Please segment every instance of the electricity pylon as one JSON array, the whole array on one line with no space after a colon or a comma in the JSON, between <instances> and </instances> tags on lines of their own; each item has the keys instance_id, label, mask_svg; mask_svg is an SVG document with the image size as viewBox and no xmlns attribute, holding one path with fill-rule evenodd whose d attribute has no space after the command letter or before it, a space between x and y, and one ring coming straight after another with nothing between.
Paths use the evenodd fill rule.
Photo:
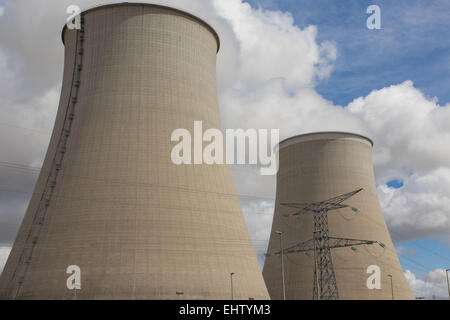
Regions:
<instances>
[{"instance_id":1,"label":"electricity pylon","mask_svg":"<svg viewBox=\"0 0 450 320\"><path fill-rule=\"evenodd\" d=\"M341 203L363 190L362 188L352 192L341 195L324 201L312 203L281 203L281 205L298 209L294 216L311 213L313 214L314 222L314 227L313 238L282 250L288 253L314 251L315 266L314 271L313 300L338 300L339 296L331 253L331 249L336 248L378 243L377 241L354 239L346 238L330 237L328 227L328 211L345 208L349 206Z\"/></svg>"}]
</instances>

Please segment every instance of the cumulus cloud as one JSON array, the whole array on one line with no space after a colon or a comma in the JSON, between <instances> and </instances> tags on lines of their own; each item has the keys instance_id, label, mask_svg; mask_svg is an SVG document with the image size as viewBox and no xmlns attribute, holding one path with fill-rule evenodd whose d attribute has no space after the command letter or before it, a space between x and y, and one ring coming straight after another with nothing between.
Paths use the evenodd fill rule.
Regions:
<instances>
[{"instance_id":1,"label":"cumulus cloud","mask_svg":"<svg viewBox=\"0 0 450 320\"><path fill-rule=\"evenodd\" d=\"M18 75L11 70L6 62L6 57L0 52L0 92L0 147L1 151L0 160L0 245L11 244L15 236L26 208L41 165L43 160L50 136L51 128L53 124L59 99L59 87L51 87L41 95L32 96L28 99L17 98L15 93L18 89ZM32 167L37 169L29 170L16 166L18 165Z\"/></svg>"},{"instance_id":2,"label":"cumulus cloud","mask_svg":"<svg viewBox=\"0 0 450 320\"><path fill-rule=\"evenodd\" d=\"M381 203L394 239L398 241L434 236L439 236L444 240L448 238L450 215L447 210L449 197L447 173L450 160L450 149L445 147L450 144L450 107L438 105L438 99L426 97L410 80L371 92L368 96L357 98L346 106L337 106L323 98L315 91L314 86L317 81L327 77L337 56L336 46L329 42L316 43L316 27L309 26L302 30L295 26L291 14L254 8L238 0L228 1L216 0L215 5L222 16L229 21L239 42L239 75L233 87L221 92L220 99L222 119L225 127L262 128L280 128L281 139L300 133L331 130L356 132L370 136L375 141L374 163ZM239 193L263 194L273 198L275 179L259 176L258 171L249 169L245 173L232 168ZM400 189L389 188L386 184L394 178L404 181L404 187Z\"/></svg>"},{"instance_id":3,"label":"cumulus cloud","mask_svg":"<svg viewBox=\"0 0 450 320\"><path fill-rule=\"evenodd\" d=\"M349 130L362 132L363 128L354 116L320 96L314 89L315 83L329 76L337 53L335 44L329 41L317 42L317 26L309 26L303 29L296 26L291 13L251 8L249 4L238 0L227 1L215 0L214 4L219 15L227 21L233 30L240 50L238 57L238 69L235 82L229 88L219 91L222 123L224 128L249 128L280 129L281 140L297 133L319 130ZM257 168L248 168L244 171L232 167L233 173L239 194L259 195L273 201L275 190L275 177L261 176Z\"/></svg>"},{"instance_id":4,"label":"cumulus cloud","mask_svg":"<svg viewBox=\"0 0 450 320\"><path fill-rule=\"evenodd\" d=\"M317 77L322 78L327 77L331 71L330 62L336 60L336 48L330 41L319 45L316 41L317 31L317 26L309 26L302 30L295 25L292 15L288 12L272 11L260 9L253 9L250 5L239 0L215 0L214 4L219 14L229 21L238 40L240 49L239 56L240 60L239 77L239 87L255 87L275 78L282 78L289 89L295 89L307 86L312 86Z\"/></svg>"},{"instance_id":5,"label":"cumulus cloud","mask_svg":"<svg viewBox=\"0 0 450 320\"><path fill-rule=\"evenodd\" d=\"M406 81L402 83L371 92L367 97L360 97L351 102L346 109L356 116L363 122L368 134L375 140L374 157L374 162L380 200L384 212L394 240L399 241L436 236L440 236L444 240L448 239L450 227L450 213L447 209L450 204L450 149L446 146L450 145L450 105L440 106L436 98L426 98L421 91L415 88L412 81ZM404 186L399 189L388 187L386 183L394 179L401 180Z\"/></svg>"},{"instance_id":6,"label":"cumulus cloud","mask_svg":"<svg viewBox=\"0 0 450 320\"><path fill-rule=\"evenodd\" d=\"M268 243L268 236L270 233L274 210L274 201L252 201L244 198L241 202L244 215L250 234L252 237L252 242L261 267L262 267L264 259L264 255L267 251Z\"/></svg>"},{"instance_id":7,"label":"cumulus cloud","mask_svg":"<svg viewBox=\"0 0 450 320\"><path fill-rule=\"evenodd\" d=\"M392 188L385 185L379 185L378 188L379 197L394 241L401 241L422 238L440 236L443 241L448 241L448 237L450 228L450 215L447 210L450 206L450 168L441 167L425 174L415 173L404 180L404 186L399 189Z\"/></svg>"},{"instance_id":8,"label":"cumulus cloud","mask_svg":"<svg viewBox=\"0 0 450 320\"><path fill-rule=\"evenodd\" d=\"M401 179L413 170L428 171L440 166L448 166L450 157L450 149L445 147L450 141L450 110L449 106L439 106L437 98L426 98L421 91L415 88L412 81L408 80L402 83L371 92L367 97L359 97L348 105L348 109L351 113L356 115L363 121L368 132L377 143L375 147L375 164L380 172L387 173L391 170L397 170L403 167ZM385 178L390 178L388 173Z\"/></svg>"},{"instance_id":9,"label":"cumulus cloud","mask_svg":"<svg viewBox=\"0 0 450 320\"><path fill-rule=\"evenodd\" d=\"M445 271L444 269L435 269L422 278L417 278L410 270L406 270L404 274L413 293L414 297L422 297L426 299L448 299L447 282Z\"/></svg>"}]
</instances>

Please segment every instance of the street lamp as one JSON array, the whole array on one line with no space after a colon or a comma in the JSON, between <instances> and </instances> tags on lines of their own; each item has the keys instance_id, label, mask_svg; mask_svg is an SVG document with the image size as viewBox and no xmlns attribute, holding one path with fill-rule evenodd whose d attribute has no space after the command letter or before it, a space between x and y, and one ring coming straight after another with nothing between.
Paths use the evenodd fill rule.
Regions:
<instances>
[{"instance_id":1,"label":"street lamp","mask_svg":"<svg viewBox=\"0 0 450 320\"><path fill-rule=\"evenodd\" d=\"M231 287L231 300L234 300L233 283L233 275L236 273L232 272L230 273Z\"/></svg>"},{"instance_id":2,"label":"street lamp","mask_svg":"<svg viewBox=\"0 0 450 320\"><path fill-rule=\"evenodd\" d=\"M450 301L450 287L449 280L448 271L450 271L450 269L446 269L446 273L447 281L448 291L449 299Z\"/></svg>"},{"instance_id":3,"label":"street lamp","mask_svg":"<svg viewBox=\"0 0 450 320\"><path fill-rule=\"evenodd\" d=\"M284 265L284 259L283 248L282 237L283 233L280 231L275 231L276 234L280 236L280 243L281 261L281 268L282 284L282 288L283 300L286 300L285 288L285 284Z\"/></svg>"},{"instance_id":4,"label":"street lamp","mask_svg":"<svg viewBox=\"0 0 450 320\"><path fill-rule=\"evenodd\" d=\"M394 300L394 296L393 285L392 275L389 274L388 277L390 277L391 288L392 300Z\"/></svg>"}]
</instances>

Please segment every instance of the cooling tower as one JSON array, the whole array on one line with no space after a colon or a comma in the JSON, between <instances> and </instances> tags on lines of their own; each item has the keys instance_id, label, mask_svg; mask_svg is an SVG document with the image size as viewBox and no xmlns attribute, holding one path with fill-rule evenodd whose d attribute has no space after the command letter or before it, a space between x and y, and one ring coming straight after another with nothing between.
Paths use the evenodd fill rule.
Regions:
<instances>
[{"instance_id":1,"label":"cooling tower","mask_svg":"<svg viewBox=\"0 0 450 320\"><path fill-rule=\"evenodd\" d=\"M203 121L203 129L220 128L216 82L216 54L219 48L219 39L215 31L202 20L180 10L158 5L124 3L93 8L81 14L81 29L64 29L65 59L61 98L53 132L41 173L0 282L1 297L13 299L150 299L231 299L231 272L235 299L265 299L269 297L246 227L230 170L227 165L174 165L170 154L175 143L170 140L174 129L183 128L193 131L194 121ZM68 278L67 267L79 266L81 273L81 290L69 290L66 284Z\"/></svg>"},{"instance_id":2,"label":"cooling tower","mask_svg":"<svg viewBox=\"0 0 450 320\"><path fill-rule=\"evenodd\" d=\"M271 235L263 274L271 299L283 299L282 271L284 268L285 289L286 299L392 299L392 292L395 299L413 299L405 278L382 213L377 195L372 164L372 140L352 133L324 132L296 136L282 141L279 145L279 171L277 177L276 201ZM366 270L371 266L379 266L380 288L369 289L366 282L372 276L369 286L376 285L376 274L373 269ZM283 258L279 248L283 246Z\"/></svg>"}]
</instances>

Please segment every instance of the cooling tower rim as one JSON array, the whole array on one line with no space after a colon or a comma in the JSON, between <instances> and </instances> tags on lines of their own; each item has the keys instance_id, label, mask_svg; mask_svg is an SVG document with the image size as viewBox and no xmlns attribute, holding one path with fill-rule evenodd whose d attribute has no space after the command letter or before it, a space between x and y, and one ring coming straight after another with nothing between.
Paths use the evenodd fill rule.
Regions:
<instances>
[{"instance_id":1,"label":"cooling tower rim","mask_svg":"<svg viewBox=\"0 0 450 320\"><path fill-rule=\"evenodd\" d=\"M217 42L217 52L219 52L221 43L220 38L216 30L203 18L198 17L198 16L183 9L179 8L175 6L170 6L159 4L148 3L142 2L111 2L102 4L101 5L91 6L81 11L81 13L85 13L109 7L127 5L142 5L154 7L171 10L175 12L183 14L196 20L201 24L211 31ZM61 37L64 45L64 35L67 28L67 23L65 23L63 27L61 33Z\"/></svg>"},{"instance_id":2,"label":"cooling tower rim","mask_svg":"<svg viewBox=\"0 0 450 320\"><path fill-rule=\"evenodd\" d=\"M364 135L350 132L338 131L324 131L322 132L314 132L296 135L283 140L277 145L277 149L280 148L280 149L291 145L308 141L320 140L341 139L363 140L363 142L369 143L373 148L374 144L373 140Z\"/></svg>"}]
</instances>

